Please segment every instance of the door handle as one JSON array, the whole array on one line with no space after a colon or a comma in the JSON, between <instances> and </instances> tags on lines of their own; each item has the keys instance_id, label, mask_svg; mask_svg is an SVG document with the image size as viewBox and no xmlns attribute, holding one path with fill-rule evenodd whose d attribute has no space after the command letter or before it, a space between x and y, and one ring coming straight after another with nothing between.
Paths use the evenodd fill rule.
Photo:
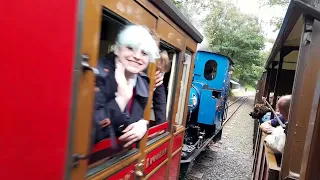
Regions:
<instances>
[{"instance_id":1,"label":"door handle","mask_svg":"<svg viewBox=\"0 0 320 180\"><path fill-rule=\"evenodd\" d=\"M90 57L84 54L80 56L82 56L82 58L81 63L83 71L88 71L88 70L93 72L95 75L99 75L99 70L96 68L90 66L88 62L89 58Z\"/></svg>"},{"instance_id":2,"label":"door handle","mask_svg":"<svg viewBox=\"0 0 320 180\"><path fill-rule=\"evenodd\" d=\"M144 177L144 170L143 172L144 166L144 160L142 160L137 164L135 166L135 174L138 180L139 179L140 179Z\"/></svg>"}]
</instances>

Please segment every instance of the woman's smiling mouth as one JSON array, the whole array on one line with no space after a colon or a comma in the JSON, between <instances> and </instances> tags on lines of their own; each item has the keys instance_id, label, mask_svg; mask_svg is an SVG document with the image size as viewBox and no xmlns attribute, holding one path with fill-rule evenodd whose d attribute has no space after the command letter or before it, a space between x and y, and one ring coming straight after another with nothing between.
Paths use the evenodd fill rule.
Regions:
<instances>
[{"instance_id":1,"label":"woman's smiling mouth","mask_svg":"<svg viewBox=\"0 0 320 180\"><path fill-rule=\"evenodd\" d=\"M142 65L140 62L132 60L128 60L128 59L126 60L130 63L129 64L135 67Z\"/></svg>"}]
</instances>

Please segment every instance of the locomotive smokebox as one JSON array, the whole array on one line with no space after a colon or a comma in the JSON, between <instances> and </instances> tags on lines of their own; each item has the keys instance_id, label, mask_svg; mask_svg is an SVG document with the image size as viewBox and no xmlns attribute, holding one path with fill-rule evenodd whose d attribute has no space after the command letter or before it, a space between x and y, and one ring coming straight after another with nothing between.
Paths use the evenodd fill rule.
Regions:
<instances>
[{"instance_id":1,"label":"locomotive smokebox","mask_svg":"<svg viewBox=\"0 0 320 180\"><path fill-rule=\"evenodd\" d=\"M196 87L192 86L190 90L188 105L188 112L190 112L190 110L193 112L198 108L199 104L199 91Z\"/></svg>"}]
</instances>

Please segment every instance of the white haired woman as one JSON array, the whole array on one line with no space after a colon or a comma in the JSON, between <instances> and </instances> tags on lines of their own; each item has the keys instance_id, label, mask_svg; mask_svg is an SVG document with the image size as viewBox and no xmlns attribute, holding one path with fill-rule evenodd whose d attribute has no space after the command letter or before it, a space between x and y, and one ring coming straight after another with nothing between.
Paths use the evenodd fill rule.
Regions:
<instances>
[{"instance_id":1,"label":"white haired woman","mask_svg":"<svg viewBox=\"0 0 320 180\"><path fill-rule=\"evenodd\" d=\"M100 74L96 81L96 97L95 102L94 125L95 129L94 134L94 142L96 143L110 136L114 141L117 136L120 141L124 142L124 147L127 147L133 143L141 139L147 131L148 121L144 120L143 117L144 110L147 103L149 91L149 80L147 76L142 73L147 67L150 62L154 62L159 56L159 50L156 42L151 35L149 30L143 26L135 25L126 26L118 35L114 52L108 55L100 61L98 66Z\"/></svg>"}]
</instances>

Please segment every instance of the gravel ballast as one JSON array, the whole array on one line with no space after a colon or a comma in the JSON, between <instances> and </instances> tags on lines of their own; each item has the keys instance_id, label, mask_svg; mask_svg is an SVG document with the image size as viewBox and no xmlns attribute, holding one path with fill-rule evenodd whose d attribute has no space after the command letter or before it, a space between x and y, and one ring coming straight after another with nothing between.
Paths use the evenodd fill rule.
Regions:
<instances>
[{"instance_id":1,"label":"gravel ballast","mask_svg":"<svg viewBox=\"0 0 320 180\"><path fill-rule=\"evenodd\" d=\"M197 157L191 170L187 175L187 179L216 180L250 180L251 178L252 164L253 160L252 151L252 145L253 128L254 124L253 120L249 115L253 108L253 97L249 97L248 99L231 118L224 127L221 141L212 144L203 152ZM232 106L239 106L241 102L237 102ZM234 107L229 109L232 111L235 109Z\"/></svg>"}]
</instances>

